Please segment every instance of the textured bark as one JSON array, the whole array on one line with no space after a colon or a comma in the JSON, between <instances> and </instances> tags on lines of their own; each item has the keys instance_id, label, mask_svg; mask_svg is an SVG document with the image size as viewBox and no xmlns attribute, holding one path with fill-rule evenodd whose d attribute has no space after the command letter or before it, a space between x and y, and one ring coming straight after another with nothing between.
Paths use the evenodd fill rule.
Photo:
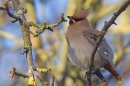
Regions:
<instances>
[{"instance_id":1,"label":"textured bark","mask_svg":"<svg viewBox=\"0 0 130 86\"><path fill-rule=\"evenodd\" d=\"M32 54L32 47L30 46L32 46L30 38L30 35L27 30L28 29L30 28L26 28L24 25L25 22L26 24L26 19L23 13L22 15L20 15L19 23L20 23L21 28L23 36L24 44L24 48L27 49L26 56L28 67L28 73L29 77L33 76L33 73L32 75L31 71L34 65L33 64L33 60L32 57L33 59ZM20 9L21 4L20 4L19 0L12 0L12 2L13 6L17 13L19 11Z\"/></svg>"}]
</instances>

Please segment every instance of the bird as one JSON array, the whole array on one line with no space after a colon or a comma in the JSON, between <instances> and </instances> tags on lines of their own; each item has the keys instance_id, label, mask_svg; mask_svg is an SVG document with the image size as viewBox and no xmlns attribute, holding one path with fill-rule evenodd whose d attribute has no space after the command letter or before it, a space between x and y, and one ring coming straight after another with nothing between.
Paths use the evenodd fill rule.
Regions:
<instances>
[{"instance_id":1,"label":"bird","mask_svg":"<svg viewBox=\"0 0 130 86\"><path fill-rule=\"evenodd\" d=\"M88 70L88 65L92 50L93 50L94 46L96 43L96 41L100 35L101 34L100 31L93 29L90 26L88 19L86 18L89 14L91 10L92 9L88 8L75 13L75 14L71 16L67 16L69 19L69 25L66 32L66 38L68 46L68 59L77 67L82 70ZM96 52L94 59L94 61L92 69L92 74L96 74L104 83L107 83L106 79L104 77L101 72L101 68L103 68L110 72L116 79L120 84L124 81L123 80L119 75L116 70L113 63L114 56L113 52L111 48L107 42L106 38L104 37L99 46Z\"/></svg>"}]
</instances>

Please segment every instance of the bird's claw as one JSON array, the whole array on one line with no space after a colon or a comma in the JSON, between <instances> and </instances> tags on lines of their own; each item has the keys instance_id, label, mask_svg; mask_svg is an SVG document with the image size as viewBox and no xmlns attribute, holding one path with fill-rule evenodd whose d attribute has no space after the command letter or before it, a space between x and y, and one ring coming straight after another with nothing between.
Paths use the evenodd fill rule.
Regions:
<instances>
[{"instance_id":1,"label":"bird's claw","mask_svg":"<svg viewBox=\"0 0 130 86\"><path fill-rule=\"evenodd\" d=\"M87 71L84 77L85 79L87 77L88 73Z\"/></svg>"},{"instance_id":2,"label":"bird's claw","mask_svg":"<svg viewBox=\"0 0 130 86\"><path fill-rule=\"evenodd\" d=\"M84 77L84 78L88 77L86 78L90 78L89 75L89 73L87 71Z\"/></svg>"}]
</instances>

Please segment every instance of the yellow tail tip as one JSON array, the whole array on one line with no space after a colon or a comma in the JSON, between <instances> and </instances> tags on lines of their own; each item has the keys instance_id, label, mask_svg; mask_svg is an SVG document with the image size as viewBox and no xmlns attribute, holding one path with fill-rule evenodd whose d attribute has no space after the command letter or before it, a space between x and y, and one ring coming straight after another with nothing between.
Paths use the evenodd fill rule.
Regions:
<instances>
[{"instance_id":1,"label":"yellow tail tip","mask_svg":"<svg viewBox=\"0 0 130 86\"><path fill-rule=\"evenodd\" d=\"M121 78L118 80L119 85L120 84L122 84L124 80Z\"/></svg>"}]
</instances>

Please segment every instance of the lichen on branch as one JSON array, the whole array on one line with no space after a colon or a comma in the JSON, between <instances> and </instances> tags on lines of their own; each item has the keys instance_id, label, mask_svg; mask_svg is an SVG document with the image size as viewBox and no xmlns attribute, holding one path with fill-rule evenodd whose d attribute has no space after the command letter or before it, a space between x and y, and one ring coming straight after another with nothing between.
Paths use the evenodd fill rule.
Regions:
<instances>
[{"instance_id":1,"label":"lichen on branch","mask_svg":"<svg viewBox=\"0 0 130 86\"><path fill-rule=\"evenodd\" d=\"M12 18L12 22L15 23L17 21L19 21L20 27L21 25L21 30L23 37L24 44L24 48L22 52L20 53L24 55L24 54L26 55L26 59L28 67L28 71L27 74L19 73L21 72L16 72L16 70L17 69L13 68L12 69L10 72L10 78L13 78L15 76L26 78L28 78L28 85L31 86L36 86L35 77L34 79L35 74L34 76L34 71L37 71L39 73L47 72L51 72L51 69L42 68L38 68L34 65L33 61L32 50L32 45L30 37L30 34L32 34L36 37L37 36L45 31L45 29L47 29L51 31L53 31L53 28L59 25L60 23L65 22L66 22L65 18L64 17L63 18L64 14L62 14L61 18L59 18L57 22L53 24L49 24L49 25L45 23L43 24L45 25L41 25L33 22L32 21L27 23L26 19L24 15L24 14L28 12L27 11L26 9L21 6L23 5L21 5L19 0L7 0L5 4L3 5L6 7L0 7L0 11L2 10L7 12L8 16ZM9 9L10 8L8 2L11 1L12 1L13 8L16 10L16 14L11 13ZM33 26L37 28L41 28L40 29L39 31L36 31L36 33L32 33L34 32L30 31L30 27ZM54 84L54 76L52 79L52 83L51 81L52 85L51 86L55 85ZM45 84L44 81L43 84ZM40 81L40 78L39 79Z\"/></svg>"},{"instance_id":2,"label":"lichen on branch","mask_svg":"<svg viewBox=\"0 0 130 86\"><path fill-rule=\"evenodd\" d=\"M66 20L65 20L63 12L61 18L59 18L57 22L53 24L49 24L49 25L45 23L43 25L35 23L32 21L27 22L29 23L25 23L25 27L27 27L28 28L33 26L37 28L41 28L40 29L39 31L35 31L37 32L35 33L29 30L29 33L33 35L35 37L36 37L40 34L42 33L47 29L51 31L53 31L53 28L59 25L60 23L68 21Z\"/></svg>"}]
</instances>

